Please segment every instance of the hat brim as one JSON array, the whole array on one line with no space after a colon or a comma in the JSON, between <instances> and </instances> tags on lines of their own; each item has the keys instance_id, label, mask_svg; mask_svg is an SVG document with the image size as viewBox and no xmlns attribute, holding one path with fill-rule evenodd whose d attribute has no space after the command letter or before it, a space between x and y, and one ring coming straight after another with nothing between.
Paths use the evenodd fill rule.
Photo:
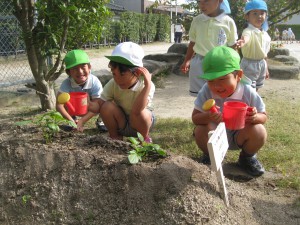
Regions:
<instances>
[{"instance_id":1,"label":"hat brim","mask_svg":"<svg viewBox=\"0 0 300 225\"><path fill-rule=\"evenodd\" d=\"M133 64L128 60L120 56L104 56L107 58L111 61L119 63L126 65L133 66L137 66Z\"/></svg>"},{"instance_id":2,"label":"hat brim","mask_svg":"<svg viewBox=\"0 0 300 225\"><path fill-rule=\"evenodd\" d=\"M79 65L85 64L89 64L91 62L88 60L84 61L82 61L77 63L77 62L70 65L66 67L66 69L70 69Z\"/></svg>"},{"instance_id":3,"label":"hat brim","mask_svg":"<svg viewBox=\"0 0 300 225\"><path fill-rule=\"evenodd\" d=\"M205 73L205 74L199 76L199 78L201 78L205 80L209 80L208 81L216 79L224 76L228 74L233 72L235 70L229 69L231 70L225 70L218 72Z\"/></svg>"}]
</instances>

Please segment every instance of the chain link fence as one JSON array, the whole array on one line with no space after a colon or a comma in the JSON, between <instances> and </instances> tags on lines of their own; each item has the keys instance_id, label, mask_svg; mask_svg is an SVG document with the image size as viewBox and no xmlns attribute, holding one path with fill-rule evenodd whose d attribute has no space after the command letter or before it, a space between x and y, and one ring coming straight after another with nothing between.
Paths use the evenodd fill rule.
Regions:
<instances>
[{"instance_id":1,"label":"chain link fence","mask_svg":"<svg viewBox=\"0 0 300 225\"><path fill-rule=\"evenodd\" d=\"M0 66L0 91L20 91L24 90L24 84L30 82L34 81L29 65L26 54L25 45L22 38L22 34L20 25L16 18L12 13L13 9L13 5L8 1L0 1Z\"/></svg>"}]
</instances>

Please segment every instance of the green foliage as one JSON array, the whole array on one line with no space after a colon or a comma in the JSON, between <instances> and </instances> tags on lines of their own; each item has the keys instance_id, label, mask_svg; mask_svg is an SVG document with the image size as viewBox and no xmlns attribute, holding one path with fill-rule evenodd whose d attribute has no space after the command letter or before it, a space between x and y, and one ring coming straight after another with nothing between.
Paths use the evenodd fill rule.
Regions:
<instances>
[{"instance_id":1,"label":"green foliage","mask_svg":"<svg viewBox=\"0 0 300 225\"><path fill-rule=\"evenodd\" d=\"M144 14L132 12L125 12L120 14L120 21L116 21L112 22L110 26L114 33L114 38L110 38L117 42L132 41L138 43L144 43L157 41L163 41L168 40L168 36L170 31L170 26L169 22L170 20L169 16L165 15L155 14Z\"/></svg>"},{"instance_id":2,"label":"green foliage","mask_svg":"<svg viewBox=\"0 0 300 225\"><path fill-rule=\"evenodd\" d=\"M145 16L144 24L142 28L142 30L144 26L145 34L145 42L151 42L155 40L156 32L157 34L157 29L158 15L154 14L144 14Z\"/></svg>"},{"instance_id":3,"label":"green foliage","mask_svg":"<svg viewBox=\"0 0 300 225\"><path fill-rule=\"evenodd\" d=\"M31 199L31 196L29 195L23 195L22 198L22 202L25 206Z\"/></svg>"},{"instance_id":4,"label":"green foliage","mask_svg":"<svg viewBox=\"0 0 300 225\"><path fill-rule=\"evenodd\" d=\"M159 13L159 17L157 31L157 36L156 40L159 41L164 41L169 40L169 36L170 24L169 19L166 15L160 14Z\"/></svg>"},{"instance_id":5,"label":"green foliage","mask_svg":"<svg viewBox=\"0 0 300 225\"><path fill-rule=\"evenodd\" d=\"M54 110L51 110L37 117L35 121L34 119L34 123L41 127L43 132L43 135L47 143L51 142L53 138L60 130L59 125L65 124L67 123L68 125L73 127L75 128L78 126L72 121L70 121L66 119L58 112Z\"/></svg>"},{"instance_id":6,"label":"green foliage","mask_svg":"<svg viewBox=\"0 0 300 225\"><path fill-rule=\"evenodd\" d=\"M60 132L60 125L64 125L66 124L69 126L76 128L78 126L72 121L70 121L66 119L58 112L54 110L52 110L40 115L36 116L36 118L32 120L27 120L16 122L15 125L20 126L26 125L32 123L37 125L42 128L43 136L47 144L48 143L52 141L54 136L59 132Z\"/></svg>"},{"instance_id":7,"label":"green foliage","mask_svg":"<svg viewBox=\"0 0 300 225\"><path fill-rule=\"evenodd\" d=\"M99 0L75 0L71 1L63 0L65 1L57 0L38 0L35 5L38 14L36 27L35 28L39 42L46 55L52 55L57 53L67 37L65 45L67 49L80 48L84 43L97 41L98 37L101 37L102 30L107 20L110 16L110 11L106 8L105 3L107 1ZM62 35L66 29L68 33L67 36Z\"/></svg>"},{"instance_id":8,"label":"green foliage","mask_svg":"<svg viewBox=\"0 0 300 225\"><path fill-rule=\"evenodd\" d=\"M121 14L120 22L124 24L123 25L122 27L126 28L123 31L123 36L126 37L125 41L130 41L138 43L139 41L139 23L140 15L139 13L131 12L125 12Z\"/></svg>"},{"instance_id":9,"label":"green foliage","mask_svg":"<svg viewBox=\"0 0 300 225\"><path fill-rule=\"evenodd\" d=\"M137 138L133 137L129 137L128 139L130 142L133 149L129 152L128 159L131 164L135 164L141 161L145 158L147 157L154 156L164 157L167 155L166 151L161 148L158 144L148 143L145 142L143 137L139 132Z\"/></svg>"}]
</instances>

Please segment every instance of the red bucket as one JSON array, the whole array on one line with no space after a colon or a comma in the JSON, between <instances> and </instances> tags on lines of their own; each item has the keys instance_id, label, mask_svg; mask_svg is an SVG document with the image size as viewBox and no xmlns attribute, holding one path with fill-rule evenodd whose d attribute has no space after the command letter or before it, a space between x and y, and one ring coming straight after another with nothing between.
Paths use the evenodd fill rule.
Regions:
<instances>
[{"instance_id":1,"label":"red bucket","mask_svg":"<svg viewBox=\"0 0 300 225\"><path fill-rule=\"evenodd\" d=\"M248 106L244 103L243 102L231 101L227 101L229 102L224 102L223 109L223 120L227 129L234 130L239 130L244 128L245 126L245 119Z\"/></svg>"},{"instance_id":2,"label":"red bucket","mask_svg":"<svg viewBox=\"0 0 300 225\"><path fill-rule=\"evenodd\" d=\"M68 113L72 116L81 116L86 114L88 110L88 97L87 93L83 92L70 92L70 99L69 103L74 107L68 107Z\"/></svg>"}]
</instances>

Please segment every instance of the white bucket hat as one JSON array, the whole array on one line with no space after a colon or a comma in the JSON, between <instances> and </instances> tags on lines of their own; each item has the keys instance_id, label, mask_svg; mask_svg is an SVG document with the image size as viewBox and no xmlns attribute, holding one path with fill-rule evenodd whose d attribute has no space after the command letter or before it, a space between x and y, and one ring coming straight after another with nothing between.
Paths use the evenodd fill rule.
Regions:
<instances>
[{"instance_id":1,"label":"white bucket hat","mask_svg":"<svg viewBox=\"0 0 300 225\"><path fill-rule=\"evenodd\" d=\"M142 61L144 57L144 51L138 44L131 42L124 42L119 44L118 44L113 51L111 56L105 56L105 57L114 62L120 63L125 65L134 66L143 67L143 63Z\"/></svg>"}]
</instances>

